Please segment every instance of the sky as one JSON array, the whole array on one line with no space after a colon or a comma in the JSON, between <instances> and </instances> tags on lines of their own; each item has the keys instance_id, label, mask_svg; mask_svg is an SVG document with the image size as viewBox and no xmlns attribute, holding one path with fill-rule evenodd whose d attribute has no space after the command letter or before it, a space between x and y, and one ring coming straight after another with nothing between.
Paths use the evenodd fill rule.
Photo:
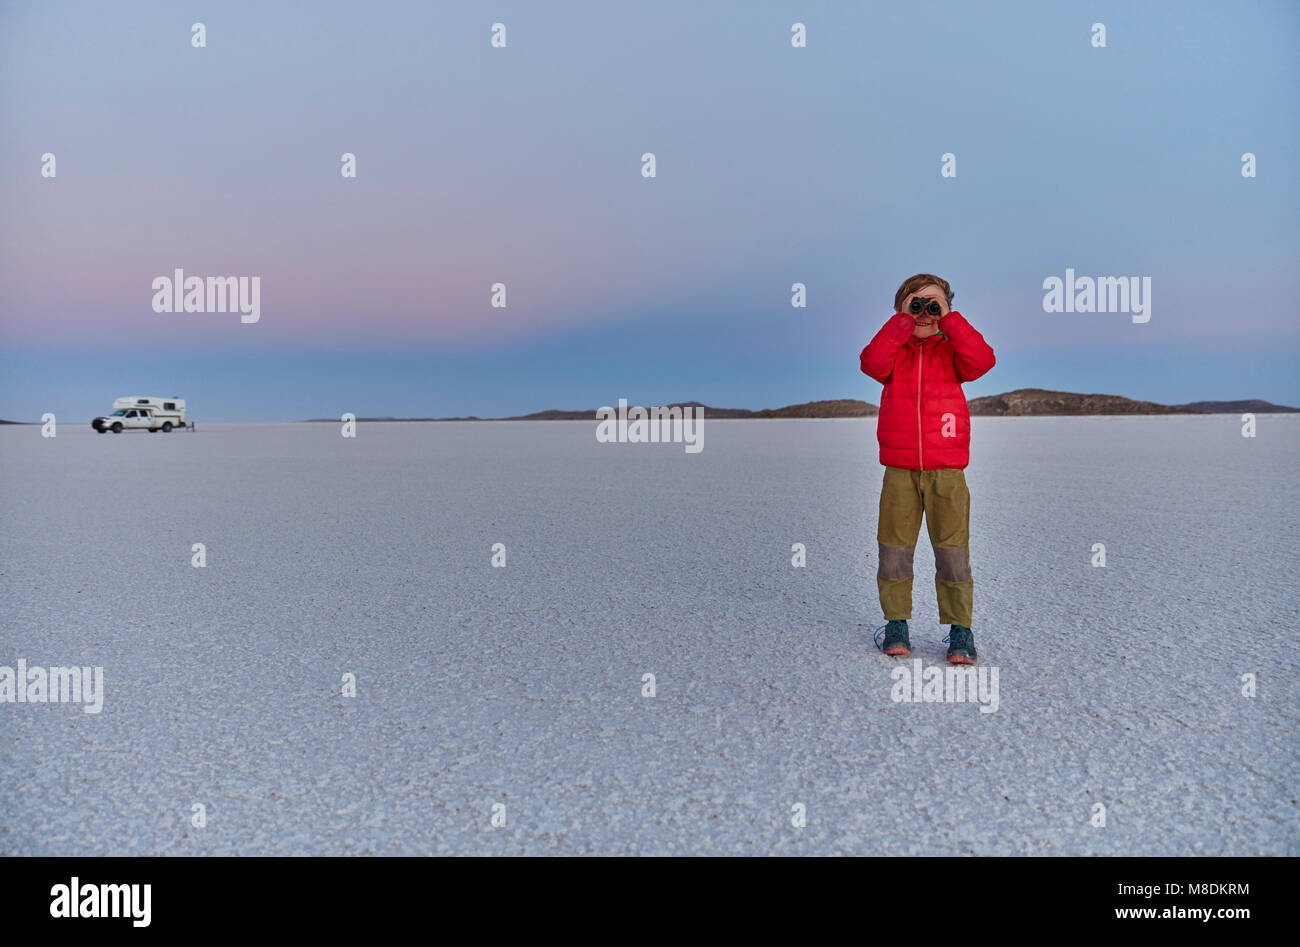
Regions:
<instances>
[{"instance_id":1,"label":"sky","mask_svg":"<svg viewBox=\"0 0 1300 947\"><path fill-rule=\"evenodd\" d=\"M531 3L46 3L0 2L0 419L92 418L128 394L183 396L195 421L287 420L340 416L505 416L547 409L697 400L716 407L761 408L838 397L880 402L880 385L859 372L858 352L892 313L895 289L911 273L935 272L954 284L954 304L998 352L996 369L965 388L970 398L1029 386L1173 402L1258 398L1300 406L1300 252L1299 4L1292 2L895 3L742 2ZM188 275L259 277L260 319L244 324L237 313L155 313L153 281L180 268ZM1128 313L1044 312L1044 279L1076 275L1150 277L1151 321L1135 324ZM807 307L791 307L792 284L806 285ZM792 24L806 25L807 47L792 47ZM340 174L343 153L356 155L356 178ZM493 23L505 24L506 48L491 46ZM491 306L495 283L506 284L506 308ZM1242 176L1242 154L1255 154L1256 177ZM206 47L192 46L193 23L205 24ZM955 155L956 177L941 175L944 154ZM654 153L656 176L642 176L644 153ZM1105 24L1105 48L1094 47L1094 23Z\"/></svg>"}]
</instances>

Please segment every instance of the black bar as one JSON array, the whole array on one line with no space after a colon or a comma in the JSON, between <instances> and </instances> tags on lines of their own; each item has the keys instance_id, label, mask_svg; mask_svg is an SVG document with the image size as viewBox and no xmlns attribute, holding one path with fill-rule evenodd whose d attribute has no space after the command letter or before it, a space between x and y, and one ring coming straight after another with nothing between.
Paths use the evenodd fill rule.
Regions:
<instances>
[{"instance_id":1,"label":"black bar","mask_svg":"<svg viewBox=\"0 0 1300 947\"><path fill-rule=\"evenodd\" d=\"M612 866L588 858L538 866L533 860L390 858L39 858L2 860L5 933L34 929L52 934L109 932L133 935L311 933L334 937L430 924L449 933L453 922L477 920L485 931L513 923L534 924L537 934L558 920L577 930L601 918L625 924L630 932L652 925L665 937L685 910L732 930L762 928L779 918L819 925L835 919L874 930L903 924L924 940L956 933L1068 935L1100 931L1155 936L1203 933L1219 938L1273 930L1290 920L1290 905L1282 900L1295 866L1289 859L1229 858L922 858L802 859L796 867L781 859L730 859L724 867L712 859L675 859L671 865L625 859ZM143 886L137 889L139 901L121 901L120 917L53 917L70 899L73 877L88 910L99 905L100 888L86 901L89 885L149 885L148 924L143 925ZM62 904L60 885L70 889Z\"/></svg>"}]
</instances>

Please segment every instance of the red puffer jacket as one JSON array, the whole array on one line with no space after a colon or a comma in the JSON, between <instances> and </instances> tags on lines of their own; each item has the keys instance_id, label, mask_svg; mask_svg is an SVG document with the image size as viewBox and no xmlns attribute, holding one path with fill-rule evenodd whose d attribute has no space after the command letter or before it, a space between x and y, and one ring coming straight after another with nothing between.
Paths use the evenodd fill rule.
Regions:
<instances>
[{"instance_id":1,"label":"red puffer jacket","mask_svg":"<svg viewBox=\"0 0 1300 947\"><path fill-rule=\"evenodd\" d=\"M958 311L952 311L939 320L940 333L923 340L912 337L914 319L906 313L895 313L860 354L861 370L884 384L877 427L881 465L910 469L965 468L969 461L970 421L966 399L960 384L980 378L995 365L994 351Z\"/></svg>"}]
</instances>

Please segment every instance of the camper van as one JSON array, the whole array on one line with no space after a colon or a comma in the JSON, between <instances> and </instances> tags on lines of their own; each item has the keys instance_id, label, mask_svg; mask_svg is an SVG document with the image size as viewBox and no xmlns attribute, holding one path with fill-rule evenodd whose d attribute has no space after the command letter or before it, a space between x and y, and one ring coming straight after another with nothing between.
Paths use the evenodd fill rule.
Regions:
<instances>
[{"instance_id":1,"label":"camper van","mask_svg":"<svg viewBox=\"0 0 1300 947\"><path fill-rule=\"evenodd\" d=\"M92 422L93 429L100 433L120 433L124 430L137 429L168 432L187 425L185 400L174 397L163 398L159 397L130 396L115 399L114 412L108 416L95 417Z\"/></svg>"}]
</instances>

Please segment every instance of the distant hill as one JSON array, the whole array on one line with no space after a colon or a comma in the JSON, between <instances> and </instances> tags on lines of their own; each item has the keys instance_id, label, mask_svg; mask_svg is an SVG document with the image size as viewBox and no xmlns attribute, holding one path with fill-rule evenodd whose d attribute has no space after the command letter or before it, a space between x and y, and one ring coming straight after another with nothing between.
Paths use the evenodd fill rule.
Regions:
<instances>
[{"instance_id":1,"label":"distant hill","mask_svg":"<svg viewBox=\"0 0 1300 947\"><path fill-rule=\"evenodd\" d=\"M709 419L796 418L830 418L871 416L878 414L877 406L861 401L849 399L841 399L806 403L779 408L758 410L713 408L696 401L673 403L664 407L698 407L704 409L704 416ZM556 410L552 409L523 416L507 418L503 420L595 420L595 410L577 411Z\"/></svg>"},{"instance_id":2,"label":"distant hill","mask_svg":"<svg viewBox=\"0 0 1300 947\"><path fill-rule=\"evenodd\" d=\"M584 410L560 410L552 409L521 416L509 417L500 420L594 420L596 416L596 409ZM713 408L696 401L671 403L662 407L697 407L704 408L705 418L744 418L753 417L755 413L746 409L731 409Z\"/></svg>"},{"instance_id":3,"label":"distant hill","mask_svg":"<svg viewBox=\"0 0 1300 947\"><path fill-rule=\"evenodd\" d=\"M375 417L364 417L356 418L357 422L376 422L395 423L418 422L461 421L495 420L493 419L483 419L476 416L468 416L464 417L430 418ZM297 423L339 423L341 418L311 418Z\"/></svg>"},{"instance_id":4,"label":"distant hill","mask_svg":"<svg viewBox=\"0 0 1300 947\"><path fill-rule=\"evenodd\" d=\"M595 415L594 410L573 410L550 409L526 415L503 418L499 420L593 420Z\"/></svg>"},{"instance_id":5,"label":"distant hill","mask_svg":"<svg viewBox=\"0 0 1300 947\"><path fill-rule=\"evenodd\" d=\"M1188 403L1177 407L1200 413L1221 413L1236 414L1248 412L1253 413L1300 413L1300 408L1278 405L1258 399L1232 401L1203 401Z\"/></svg>"},{"instance_id":6,"label":"distant hill","mask_svg":"<svg viewBox=\"0 0 1300 947\"><path fill-rule=\"evenodd\" d=\"M1087 394L1028 388L971 399L967 403L972 416L1072 416L1095 415L1153 415L1219 413L1300 413L1300 409L1277 405L1258 399L1231 401L1202 401L1179 405L1167 405L1106 394ZM854 399L835 399L761 410L713 408L696 401L678 402L664 407L701 407L707 419L852 418L876 416L880 413L877 405ZM549 409L521 416L481 419L475 416L454 418L413 418L371 417L357 419L370 422L506 420L510 421L595 420L596 409L575 410ZM317 418L311 421L338 423L338 418Z\"/></svg>"},{"instance_id":7,"label":"distant hill","mask_svg":"<svg viewBox=\"0 0 1300 947\"><path fill-rule=\"evenodd\" d=\"M854 399L831 400L811 402L774 409L766 409L753 413L752 417L765 418L852 418L878 415L879 409L877 405Z\"/></svg>"},{"instance_id":8,"label":"distant hill","mask_svg":"<svg viewBox=\"0 0 1300 947\"><path fill-rule=\"evenodd\" d=\"M1165 405L1104 394L1084 394L1036 389L1019 389L1011 392L972 399L967 402L972 416L1006 416L1180 414L1198 413L1188 408Z\"/></svg>"}]
</instances>

